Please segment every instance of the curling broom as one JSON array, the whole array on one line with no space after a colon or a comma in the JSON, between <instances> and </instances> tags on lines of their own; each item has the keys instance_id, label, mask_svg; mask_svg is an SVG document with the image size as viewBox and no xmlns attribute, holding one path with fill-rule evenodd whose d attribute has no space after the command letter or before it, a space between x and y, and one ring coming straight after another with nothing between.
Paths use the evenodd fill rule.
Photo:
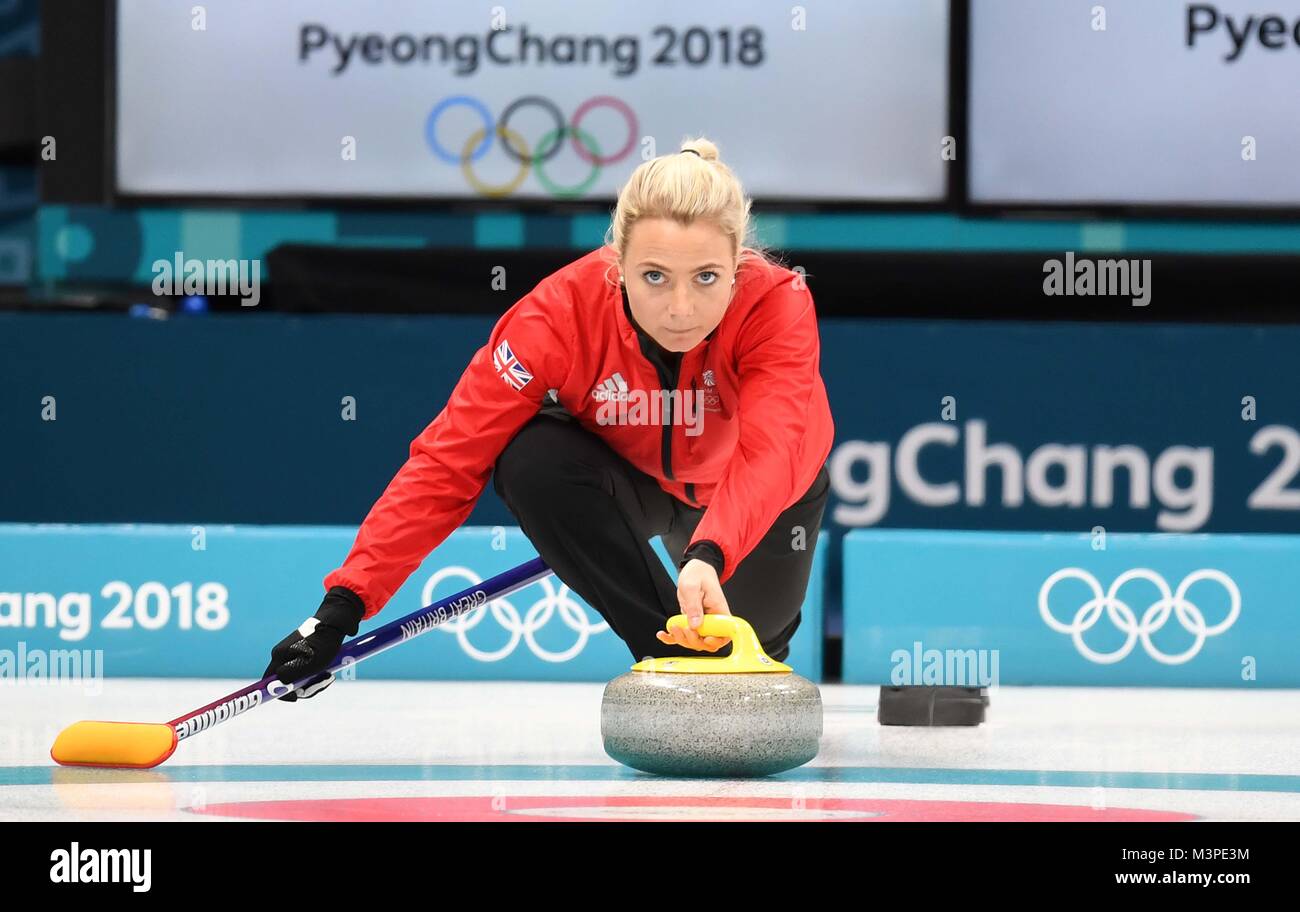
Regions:
<instances>
[{"instance_id":1,"label":"curling broom","mask_svg":"<svg viewBox=\"0 0 1300 912\"><path fill-rule=\"evenodd\" d=\"M274 674L167 723L79 721L60 731L50 751L51 757L61 765L118 768L151 768L170 758L179 742L244 712L278 699L298 687L315 683L353 663L362 661L419 635L451 619L511 593L553 573L540 557L454 594L351 640L341 648L334 663L326 670L291 684L283 684Z\"/></svg>"}]
</instances>

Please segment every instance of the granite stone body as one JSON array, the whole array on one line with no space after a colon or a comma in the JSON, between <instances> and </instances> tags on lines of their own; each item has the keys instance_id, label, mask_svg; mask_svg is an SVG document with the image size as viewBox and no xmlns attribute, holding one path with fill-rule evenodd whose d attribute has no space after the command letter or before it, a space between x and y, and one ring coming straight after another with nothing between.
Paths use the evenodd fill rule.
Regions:
<instances>
[{"instance_id":1,"label":"granite stone body","mask_svg":"<svg viewBox=\"0 0 1300 912\"><path fill-rule=\"evenodd\" d=\"M816 757L823 728L822 700L816 684L794 673L672 673L633 671L612 680L605 688L602 704L601 729L606 753L631 768L662 775L685 777L750 777L774 774L803 765Z\"/></svg>"}]
</instances>

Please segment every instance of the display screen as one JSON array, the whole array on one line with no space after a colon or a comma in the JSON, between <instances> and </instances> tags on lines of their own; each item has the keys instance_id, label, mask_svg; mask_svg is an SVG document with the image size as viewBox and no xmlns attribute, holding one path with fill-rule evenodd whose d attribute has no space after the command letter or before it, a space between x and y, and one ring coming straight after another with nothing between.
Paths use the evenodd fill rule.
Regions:
<instances>
[{"instance_id":1,"label":"display screen","mask_svg":"<svg viewBox=\"0 0 1300 912\"><path fill-rule=\"evenodd\" d=\"M753 195L814 200L929 201L945 199L948 165L941 153L948 124L948 0L905 0L797 5L767 0L668 0L651 4L580 2L429 2L413 0L366 4L342 0L233 0L197 7L165 0L131 0L117 4L116 186L122 194L306 197L611 198L641 160L678 149L684 137L712 138Z\"/></svg>"},{"instance_id":2,"label":"display screen","mask_svg":"<svg viewBox=\"0 0 1300 912\"><path fill-rule=\"evenodd\" d=\"M969 76L969 194L977 203L1178 205L1240 207L1294 207L1300 204L1300 0L1222 0L1213 4L1159 0L972 0L970 9Z\"/></svg>"}]
</instances>

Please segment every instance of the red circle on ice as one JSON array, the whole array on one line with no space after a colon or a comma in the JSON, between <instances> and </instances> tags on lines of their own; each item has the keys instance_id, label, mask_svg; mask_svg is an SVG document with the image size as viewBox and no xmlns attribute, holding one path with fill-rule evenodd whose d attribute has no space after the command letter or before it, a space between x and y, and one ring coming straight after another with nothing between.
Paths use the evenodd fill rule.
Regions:
<instances>
[{"instance_id":1,"label":"red circle on ice","mask_svg":"<svg viewBox=\"0 0 1300 912\"><path fill-rule=\"evenodd\" d=\"M1005 802L829 798L819 799L645 796L486 796L344 798L233 802L190 808L192 812L224 817L321 822L428 821L634 821L671 820L902 822L935 821L1026 821L1171 822L1195 820L1197 815L1177 811Z\"/></svg>"}]
</instances>

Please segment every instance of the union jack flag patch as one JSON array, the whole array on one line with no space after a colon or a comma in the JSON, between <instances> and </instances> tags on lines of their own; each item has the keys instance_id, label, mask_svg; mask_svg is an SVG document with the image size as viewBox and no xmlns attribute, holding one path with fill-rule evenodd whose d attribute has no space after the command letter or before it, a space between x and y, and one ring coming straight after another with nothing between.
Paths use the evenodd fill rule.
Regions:
<instances>
[{"instance_id":1,"label":"union jack flag patch","mask_svg":"<svg viewBox=\"0 0 1300 912\"><path fill-rule=\"evenodd\" d=\"M508 341L504 340L497 347L493 356L493 364L499 376L516 390L521 390L534 377L516 357L510 347Z\"/></svg>"}]
</instances>

